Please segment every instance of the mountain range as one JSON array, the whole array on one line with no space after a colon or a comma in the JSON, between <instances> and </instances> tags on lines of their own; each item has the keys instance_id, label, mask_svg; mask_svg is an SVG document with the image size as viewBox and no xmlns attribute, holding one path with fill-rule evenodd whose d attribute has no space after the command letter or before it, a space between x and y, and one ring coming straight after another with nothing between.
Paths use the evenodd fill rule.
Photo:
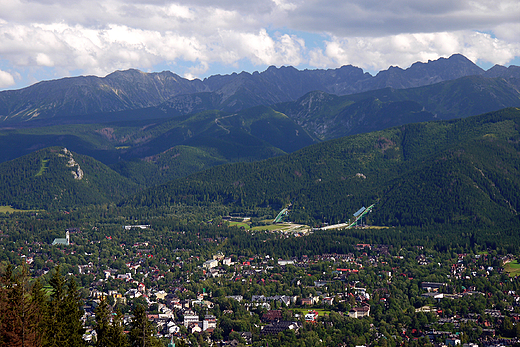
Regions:
<instances>
[{"instance_id":1,"label":"mountain range","mask_svg":"<svg viewBox=\"0 0 520 347\"><path fill-rule=\"evenodd\" d=\"M485 71L463 56L457 54L450 57L424 63L418 62L405 69L392 67L373 76L359 68L349 65L337 69L300 71L292 67L270 67L263 72L211 76L203 80L187 80L171 72L145 73L137 70L117 71L104 77L84 76L41 82L23 89L0 92L0 120L4 125L20 123L27 125L38 120L40 124L84 123L93 121L88 115L134 110L152 107L158 108L149 116L155 118L182 115L213 109L229 112L234 112L260 105L267 106L282 102L293 101L312 91L316 90L335 95L355 94L385 88L404 89L424 86L468 76L479 76L494 78L516 79L520 77L520 68L512 65L508 68L497 66ZM121 119L133 119L131 112ZM105 116L93 119L111 119ZM139 113L139 120L144 116Z\"/></svg>"},{"instance_id":2,"label":"mountain range","mask_svg":"<svg viewBox=\"0 0 520 347\"><path fill-rule=\"evenodd\" d=\"M109 203L131 196L124 204L136 206L164 206L174 202L213 201L239 209L278 208L292 201L296 218L308 222L335 222L347 219L346 210L376 201L380 207L377 223L395 225L465 222L473 218L490 226L499 215L504 220L514 219L518 206L516 175L518 112L520 105L520 68L495 66L486 72L459 54L446 59L414 64L407 69L391 68L372 76L351 65L331 70L297 70L291 67L270 68L261 73L242 73L190 81L169 72L148 74L135 70L119 71L102 78L89 76L42 82L20 90L0 92L0 148L1 204L25 208L68 208L76 204ZM85 179L78 180L69 164L70 156L80 166ZM431 195L434 202L425 207L421 194ZM424 206L419 214L411 202ZM440 208L450 212L439 218ZM456 184L447 193L444 187ZM399 215L393 207L401 205Z\"/></svg>"},{"instance_id":3,"label":"mountain range","mask_svg":"<svg viewBox=\"0 0 520 347\"><path fill-rule=\"evenodd\" d=\"M409 123L460 118L520 105L520 68L495 66L486 72L461 55L455 55L447 59L414 64L407 69L391 68L373 76L351 66L330 70L297 70L291 67L276 68L272 67L261 73L242 73L190 81L168 72L149 74L133 70L115 72L104 78L82 77L43 82L24 89L0 93L0 107L3 127L0 131L0 162L11 160L43 148L59 146L93 157L143 187L159 184L218 165L235 162L261 160L295 151L315 143L345 136L380 130Z\"/></svg>"}]
</instances>

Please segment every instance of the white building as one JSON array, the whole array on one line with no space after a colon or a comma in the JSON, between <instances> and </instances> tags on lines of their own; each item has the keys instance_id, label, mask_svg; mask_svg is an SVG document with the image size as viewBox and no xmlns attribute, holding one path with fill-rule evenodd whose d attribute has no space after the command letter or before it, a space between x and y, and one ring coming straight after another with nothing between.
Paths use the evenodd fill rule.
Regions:
<instances>
[{"instance_id":1,"label":"white building","mask_svg":"<svg viewBox=\"0 0 520 347\"><path fill-rule=\"evenodd\" d=\"M203 263L203 268L210 269L218 266L218 260L214 259L210 259L212 260L207 260L207 261Z\"/></svg>"},{"instance_id":2,"label":"white building","mask_svg":"<svg viewBox=\"0 0 520 347\"><path fill-rule=\"evenodd\" d=\"M183 323L185 327L187 327L191 324L189 323L195 323L199 322L199 316L195 315L184 315L184 321Z\"/></svg>"}]
</instances>

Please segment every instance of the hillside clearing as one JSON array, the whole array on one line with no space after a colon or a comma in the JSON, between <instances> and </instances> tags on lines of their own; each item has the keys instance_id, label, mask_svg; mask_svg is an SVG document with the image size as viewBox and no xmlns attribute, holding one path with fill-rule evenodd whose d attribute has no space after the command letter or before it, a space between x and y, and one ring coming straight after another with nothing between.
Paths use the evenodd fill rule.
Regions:
<instances>
[{"instance_id":1,"label":"hillside clearing","mask_svg":"<svg viewBox=\"0 0 520 347\"><path fill-rule=\"evenodd\" d=\"M514 260L514 261L507 263L504 267L505 271L509 274L510 277L515 277L520 275L520 265L517 260Z\"/></svg>"}]
</instances>

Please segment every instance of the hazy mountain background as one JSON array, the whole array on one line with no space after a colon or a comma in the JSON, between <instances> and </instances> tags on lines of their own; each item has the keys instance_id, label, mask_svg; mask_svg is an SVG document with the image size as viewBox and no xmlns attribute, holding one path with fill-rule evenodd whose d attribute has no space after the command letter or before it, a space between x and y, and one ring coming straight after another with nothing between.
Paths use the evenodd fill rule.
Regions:
<instances>
[{"instance_id":1,"label":"hazy mountain background","mask_svg":"<svg viewBox=\"0 0 520 347\"><path fill-rule=\"evenodd\" d=\"M211 109L232 112L259 105L267 105L296 100L309 92L317 90L336 95L347 95L385 88L404 89L424 86L468 76L483 76L489 78L517 79L520 75L520 68L513 66L508 68L496 66L486 72L462 55L454 55L447 59L443 58L425 63L415 63L407 69L392 67L373 76L356 67L349 65L337 69L300 71L292 67L271 67L261 73L246 73L212 76L203 80L188 80L168 71L157 73L145 73L137 70L117 71L103 78L88 76L70 78L41 82L24 89L0 92L0 118L4 124L59 118L67 118L66 122L91 122L91 118L82 116L110 112L125 111L153 107L157 107L163 112L162 116L180 115ZM133 117L131 113L127 117L142 119L142 114ZM150 116L157 117L159 113Z\"/></svg>"}]
</instances>

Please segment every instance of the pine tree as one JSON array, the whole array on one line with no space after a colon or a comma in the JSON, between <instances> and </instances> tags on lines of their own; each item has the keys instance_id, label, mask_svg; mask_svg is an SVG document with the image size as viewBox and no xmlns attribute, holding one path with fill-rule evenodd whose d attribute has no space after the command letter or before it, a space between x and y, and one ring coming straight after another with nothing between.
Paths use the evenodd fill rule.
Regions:
<instances>
[{"instance_id":1,"label":"pine tree","mask_svg":"<svg viewBox=\"0 0 520 347\"><path fill-rule=\"evenodd\" d=\"M64 319L64 309L63 304L65 300L65 279L61 276L59 266L55 269L54 273L49 282L52 288L52 292L50 296L50 300L48 303L48 313L45 332L44 343L44 347L54 347L65 346L67 338L65 331L65 326L67 323Z\"/></svg>"},{"instance_id":2,"label":"pine tree","mask_svg":"<svg viewBox=\"0 0 520 347\"><path fill-rule=\"evenodd\" d=\"M96 347L123 347L128 345L128 341L123 329L122 318L122 314L118 311L116 315L113 315L106 300L102 300L100 304L96 307L95 312L96 324L95 328L97 335Z\"/></svg>"},{"instance_id":3,"label":"pine tree","mask_svg":"<svg viewBox=\"0 0 520 347\"><path fill-rule=\"evenodd\" d=\"M97 336L96 347L106 347L110 346L109 338L110 328L110 312L106 300L102 300L95 310L95 316L96 324L95 329Z\"/></svg>"},{"instance_id":4,"label":"pine tree","mask_svg":"<svg viewBox=\"0 0 520 347\"><path fill-rule=\"evenodd\" d=\"M45 327L45 319L47 312L47 299L45 294L43 290L43 287L39 279L36 280L31 289L31 299L34 305L38 308L36 320L36 331L37 345L42 346L43 342Z\"/></svg>"},{"instance_id":5,"label":"pine tree","mask_svg":"<svg viewBox=\"0 0 520 347\"><path fill-rule=\"evenodd\" d=\"M131 323L131 327L129 335L130 343L131 347L151 347L160 346L160 342L153 336L153 330L151 325L146 315L145 309L141 305L137 305L133 311L133 318Z\"/></svg>"},{"instance_id":6,"label":"pine tree","mask_svg":"<svg viewBox=\"0 0 520 347\"><path fill-rule=\"evenodd\" d=\"M12 281L13 277L12 270L12 266L9 264L0 278L0 346L8 345L8 332L10 328L10 323L9 319L10 311L9 303L8 299L9 293L12 289L13 285Z\"/></svg>"},{"instance_id":7,"label":"pine tree","mask_svg":"<svg viewBox=\"0 0 520 347\"><path fill-rule=\"evenodd\" d=\"M3 274L0 278L0 345L7 345L6 337L6 333L8 329L9 324L8 319L8 311L9 313L8 304L8 293L12 287L12 266L8 265Z\"/></svg>"},{"instance_id":8,"label":"pine tree","mask_svg":"<svg viewBox=\"0 0 520 347\"><path fill-rule=\"evenodd\" d=\"M116 314L113 318L111 328L111 338L112 346L117 347L128 347L128 339L124 331L123 319L123 315L118 309Z\"/></svg>"},{"instance_id":9,"label":"pine tree","mask_svg":"<svg viewBox=\"0 0 520 347\"><path fill-rule=\"evenodd\" d=\"M65 325L68 343L68 346L85 346L85 342L83 339L83 334L85 333L85 329L83 326L82 318L83 314L81 298L76 282L73 278L69 278L66 285L67 293L64 305L65 311L65 315L69 323Z\"/></svg>"},{"instance_id":10,"label":"pine tree","mask_svg":"<svg viewBox=\"0 0 520 347\"><path fill-rule=\"evenodd\" d=\"M0 307L0 341L3 345L17 347L27 347L40 346L40 342L39 335L37 330L39 325L39 307L31 298L28 280L28 273L27 266L22 266L20 274L15 275L10 264L1 280Z\"/></svg>"},{"instance_id":11,"label":"pine tree","mask_svg":"<svg viewBox=\"0 0 520 347\"><path fill-rule=\"evenodd\" d=\"M76 282L71 278L68 282L61 276L58 265L49 283L53 290L48 301L46 322L44 334L44 347L68 347L85 346L85 342L82 337L85 331L81 320L82 316L81 301Z\"/></svg>"}]
</instances>

